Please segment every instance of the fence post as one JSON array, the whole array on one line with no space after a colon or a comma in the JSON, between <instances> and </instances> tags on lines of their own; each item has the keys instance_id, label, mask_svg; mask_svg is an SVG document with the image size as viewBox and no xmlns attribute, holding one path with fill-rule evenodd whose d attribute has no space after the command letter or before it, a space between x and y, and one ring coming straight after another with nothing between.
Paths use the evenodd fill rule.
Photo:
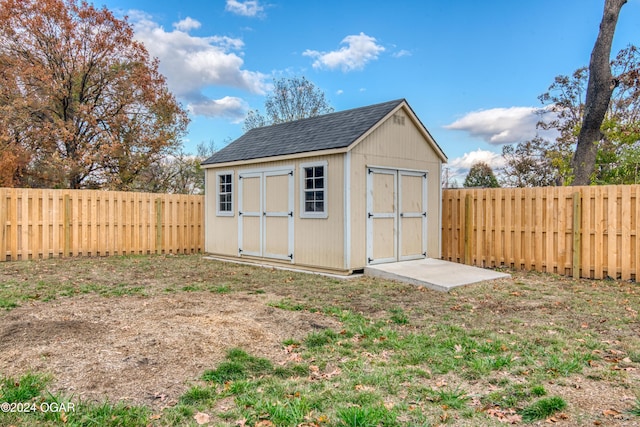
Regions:
<instances>
[{"instance_id":1,"label":"fence post","mask_svg":"<svg viewBox=\"0 0 640 427\"><path fill-rule=\"evenodd\" d=\"M572 275L574 279L580 278L581 260L581 229L582 213L581 192L576 192L572 194L573 202L573 222L572 233L573 237L572 254Z\"/></svg>"},{"instance_id":2,"label":"fence post","mask_svg":"<svg viewBox=\"0 0 640 427\"><path fill-rule=\"evenodd\" d=\"M163 244L162 240L163 236L162 229L162 218L163 220L162 211L162 198L156 198L155 203L156 228L156 254L162 254Z\"/></svg>"},{"instance_id":3,"label":"fence post","mask_svg":"<svg viewBox=\"0 0 640 427\"><path fill-rule=\"evenodd\" d=\"M7 197L6 190L0 188L0 262L6 261L7 238L6 227L7 217L6 219L6 214L9 207L6 204Z\"/></svg>"},{"instance_id":4,"label":"fence post","mask_svg":"<svg viewBox=\"0 0 640 427\"><path fill-rule=\"evenodd\" d=\"M64 238L63 257L70 256L71 248L71 227L72 223L71 218L71 200L69 194L65 194L63 197L64 212L63 215L63 230Z\"/></svg>"},{"instance_id":5,"label":"fence post","mask_svg":"<svg viewBox=\"0 0 640 427\"><path fill-rule=\"evenodd\" d=\"M470 265L471 263L471 239L472 217L472 198L470 194L465 195L465 215L464 248L464 263Z\"/></svg>"}]
</instances>

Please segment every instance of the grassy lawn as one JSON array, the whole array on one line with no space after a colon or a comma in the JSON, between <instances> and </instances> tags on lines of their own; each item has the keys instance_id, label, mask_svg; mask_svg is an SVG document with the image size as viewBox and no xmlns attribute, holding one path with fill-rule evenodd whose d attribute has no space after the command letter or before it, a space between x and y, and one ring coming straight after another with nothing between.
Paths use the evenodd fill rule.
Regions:
<instances>
[{"instance_id":1,"label":"grassy lawn","mask_svg":"<svg viewBox=\"0 0 640 427\"><path fill-rule=\"evenodd\" d=\"M640 289L636 283L578 280L547 274L513 272L513 278L459 288L447 294L412 286L371 278L344 280L210 261L197 256L143 256L0 263L0 323L16 309L36 301L50 303L89 294L118 299L133 296L144 299L183 293L205 296L275 295L270 304L275 310L317 312L339 321L340 328L320 328L303 338L282 341L287 363L279 363L241 348L229 348L222 363L204 369L198 378L184 378L194 384L175 403L162 409L122 402L90 403L49 391L50 372L34 372L18 376L0 370L0 402L30 402L37 408L56 406L64 411L0 412L0 425L139 426L227 425L232 426L432 426L441 425L484 426L511 424L604 425L640 425Z\"/></svg>"}]
</instances>

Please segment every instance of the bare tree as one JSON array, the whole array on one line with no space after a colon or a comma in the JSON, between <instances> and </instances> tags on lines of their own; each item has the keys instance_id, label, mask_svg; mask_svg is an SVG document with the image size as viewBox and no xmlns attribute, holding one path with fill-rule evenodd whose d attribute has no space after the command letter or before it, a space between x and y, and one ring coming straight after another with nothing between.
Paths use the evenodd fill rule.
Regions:
<instances>
[{"instance_id":1,"label":"bare tree","mask_svg":"<svg viewBox=\"0 0 640 427\"><path fill-rule=\"evenodd\" d=\"M186 194L204 194L205 174L201 166L202 162L212 155L217 151L216 145L212 139L207 142L203 141L197 145L195 154L186 152L181 148L175 150L171 153L153 162L140 174L132 185L132 190L159 193Z\"/></svg>"},{"instance_id":2,"label":"bare tree","mask_svg":"<svg viewBox=\"0 0 640 427\"><path fill-rule=\"evenodd\" d=\"M502 149L502 154L505 161L505 166L502 172L503 177L502 180L503 185L510 187L537 187L558 185L563 183L563 172L562 163L558 157L562 155L555 150L557 145L536 135L533 139L522 142L516 145L505 145Z\"/></svg>"},{"instance_id":3,"label":"bare tree","mask_svg":"<svg viewBox=\"0 0 640 427\"><path fill-rule=\"evenodd\" d=\"M304 77L294 77L274 80L274 87L272 91L266 98L265 102L266 118L257 110L251 110L245 120L243 127L245 131L258 127L297 120L329 113L334 111L327 101L324 92L318 88Z\"/></svg>"},{"instance_id":4,"label":"bare tree","mask_svg":"<svg viewBox=\"0 0 640 427\"><path fill-rule=\"evenodd\" d=\"M604 11L599 32L591 56L589 67L589 79L586 96L585 111L572 164L574 175L573 185L588 185L595 168L596 156L599 142L602 138L601 126L608 108L613 91L618 84L617 80L612 77L610 66L610 55L612 42L620 10L627 0L605 0Z\"/></svg>"}]
</instances>

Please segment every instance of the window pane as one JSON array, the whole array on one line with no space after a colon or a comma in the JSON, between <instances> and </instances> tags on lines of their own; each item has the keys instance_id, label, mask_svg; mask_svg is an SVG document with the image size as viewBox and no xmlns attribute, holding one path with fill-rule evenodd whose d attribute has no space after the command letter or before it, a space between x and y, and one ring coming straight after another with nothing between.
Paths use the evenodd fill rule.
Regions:
<instances>
[{"instance_id":1,"label":"window pane","mask_svg":"<svg viewBox=\"0 0 640 427\"><path fill-rule=\"evenodd\" d=\"M218 208L220 212L231 212L233 208L232 207L232 174L224 174L219 176Z\"/></svg>"},{"instance_id":2,"label":"window pane","mask_svg":"<svg viewBox=\"0 0 640 427\"><path fill-rule=\"evenodd\" d=\"M316 166L304 167L303 184L303 208L305 213L316 213L320 214L325 213L325 192L326 184L325 179L326 169L324 165Z\"/></svg>"},{"instance_id":3,"label":"window pane","mask_svg":"<svg viewBox=\"0 0 640 427\"><path fill-rule=\"evenodd\" d=\"M313 201L314 199L314 192L305 192L305 202Z\"/></svg>"}]
</instances>

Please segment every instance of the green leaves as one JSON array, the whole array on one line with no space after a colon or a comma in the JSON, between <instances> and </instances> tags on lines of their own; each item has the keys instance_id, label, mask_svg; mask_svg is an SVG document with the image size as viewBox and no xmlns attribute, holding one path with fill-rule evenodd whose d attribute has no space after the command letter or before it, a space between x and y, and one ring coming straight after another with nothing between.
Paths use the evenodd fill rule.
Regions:
<instances>
[{"instance_id":1,"label":"green leaves","mask_svg":"<svg viewBox=\"0 0 640 427\"><path fill-rule=\"evenodd\" d=\"M473 164L468 173L463 184L465 188L498 188L500 186L491 168L487 163L481 161Z\"/></svg>"}]
</instances>

